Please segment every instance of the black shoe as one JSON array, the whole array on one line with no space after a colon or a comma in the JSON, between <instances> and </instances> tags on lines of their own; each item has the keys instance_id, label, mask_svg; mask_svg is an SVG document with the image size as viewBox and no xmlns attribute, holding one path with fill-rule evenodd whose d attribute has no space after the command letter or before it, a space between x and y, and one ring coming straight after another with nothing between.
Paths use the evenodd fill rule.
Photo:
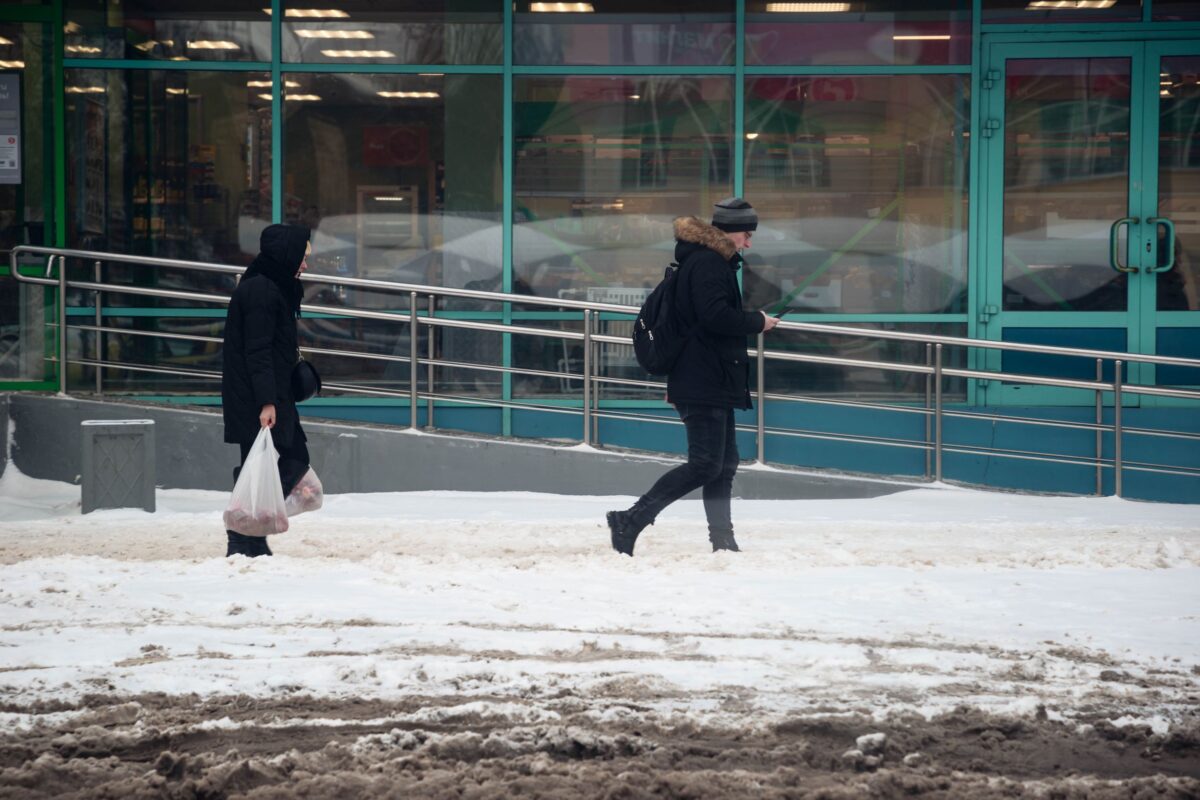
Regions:
<instances>
[{"instance_id":1,"label":"black shoe","mask_svg":"<svg viewBox=\"0 0 1200 800\"><path fill-rule=\"evenodd\" d=\"M606 516L607 522L611 532L611 542L613 549L618 552L632 557L636 540L641 531L645 527L644 523L640 524L635 521L634 516L630 511L609 511Z\"/></svg>"},{"instance_id":2,"label":"black shoe","mask_svg":"<svg viewBox=\"0 0 1200 800\"><path fill-rule=\"evenodd\" d=\"M268 541L267 537L256 537L253 547L253 552L250 557L265 556L274 556L268 545Z\"/></svg>"},{"instance_id":3,"label":"black shoe","mask_svg":"<svg viewBox=\"0 0 1200 800\"><path fill-rule=\"evenodd\" d=\"M741 552L732 532L721 532L723 533L710 534L710 540L713 552L724 551Z\"/></svg>"},{"instance_id":4,"label":"black shoe","mask_svg":"<svg viewBox=\"0 0 1200 800\"><path fill-rule=\"evenodd\" d=\"M265 537L256 537L243 535L232 531L227 531L227 549L226 556L241 555L252 558L259 556L272 556L273 554L269 548Z\"/></svg>"}]
</instances>

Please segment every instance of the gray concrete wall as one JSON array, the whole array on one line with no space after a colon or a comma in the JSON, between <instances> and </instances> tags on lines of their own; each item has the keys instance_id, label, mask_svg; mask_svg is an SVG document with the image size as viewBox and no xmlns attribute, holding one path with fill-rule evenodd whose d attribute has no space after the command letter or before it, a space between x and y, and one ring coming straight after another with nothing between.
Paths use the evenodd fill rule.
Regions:
<instances>
[{"instance_id":1,"label":"gray concrete wall","mask_svg":"<svg viewBox=\"0 0 1200 800\"><path fill-rule=\"evenodd\" d=\"M639 495L679 460L599 450L580 450L519 441L421 432L371 425L304 422L313 466L329 493L434 490L493 491L534 491L563 494ZM53 395L9 394L7 408L16 424L12 455L15 466L31 477L76 483L81 470L81 421L88 419L154 419L158 487L229 490L239 457L237 446L222 443L223 425L219 409L76 399ZM909 488L915 484L787 471L741 470L734 483L736 497L768 499L876 497Z\"/></svg>"}]
</instances>

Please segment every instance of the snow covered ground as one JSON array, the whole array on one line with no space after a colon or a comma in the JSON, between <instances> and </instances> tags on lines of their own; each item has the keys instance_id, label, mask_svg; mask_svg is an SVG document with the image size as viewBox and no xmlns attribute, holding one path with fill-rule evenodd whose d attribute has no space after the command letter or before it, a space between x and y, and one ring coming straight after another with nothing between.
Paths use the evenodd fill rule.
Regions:
<instances>
[{"instance_id":1,"label":"snow covered ground","mask_svg":"<svg viewBox=\"0 0 1200 800\"><path fill-rule=\"evenodd\" d=\"M9 465L0 485L0 797L95 790L96 769L134 794L205 782L216 793L302 793L297 773L342 775L336 784L303 784L311 797L376 790L345 783L361 771L388 775L392 788L418 761L451 796L471 773L509 791L522 775L553 796L601 796L620 783L633 798L652 781L676 781L660 794L684 793L689 780L712 796L804 796L808 790L880 793L879 781L929 796L999 796L1014 789L1120 797L1148 785L1170 797L1200 790L1200 524L1199 507L1138 503L1114 499L1030 497L933 486L870 500L734 502L741 553L709 553L700 502L677 503L643 534L633 560L610 551L602 514L633 499L439 492L329 496L323 510L292 519L292 530L271 540L274 559L223 558L222 493L163 489L156 514L122 510L79 515L79 487L29 479Z\"/></svg>"}]
</instances>

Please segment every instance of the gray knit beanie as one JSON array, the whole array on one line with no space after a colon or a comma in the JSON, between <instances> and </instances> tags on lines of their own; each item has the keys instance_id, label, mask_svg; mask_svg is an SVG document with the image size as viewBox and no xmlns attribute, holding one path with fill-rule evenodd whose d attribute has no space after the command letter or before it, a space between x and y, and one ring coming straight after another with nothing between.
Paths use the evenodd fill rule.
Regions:
<instances>
[{"instance_id":1,"label":"gray knit beanie","mask_svg":"<svg viewBox=\"0 0 1200 800\"><path fill-rule=\"evenodd\" d=\"M733 232L756 231L758 223L758 217L751 204L739 197L730 197L717 202L714 206L712 225L725 232Z\"/></svg>"}]
</instances>

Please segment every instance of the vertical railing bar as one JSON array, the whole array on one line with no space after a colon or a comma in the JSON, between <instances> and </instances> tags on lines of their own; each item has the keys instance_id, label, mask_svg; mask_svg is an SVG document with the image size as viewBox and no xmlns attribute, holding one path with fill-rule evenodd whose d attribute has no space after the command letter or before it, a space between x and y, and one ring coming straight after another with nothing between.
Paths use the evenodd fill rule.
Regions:
<instances>
[{"instance_id":1,"label":"vertical railing bar","mask_svg":"<svg viewBox=\"0 0 1200 800\"><path fill-rule=\"evenodd\" d=\"M1095 438L1096 465L1095 470L1096 487L1095 492L1096 496L1102 496L1103 492L1103 431L1100 427L1103 423L1103 391L1098 389L1095 393L1095 421L1096 425ZM1103 360L1098 358L1096 362L1096 382L1103 382Z\"/></svg>"},{"instance_id":2,"label":"vertical railing bar","mask_svg":"<svg viewBox=\"0 0 1200 800\"><path fill-rule=\"evenodd\" d=\"M429 360L427 366L426 385L429 396L427 400L425 428L434 428L435 401L432 397L436 394L435 381L435 335L437 328L432 325L428 325L427 342L427 356ZM428 317L431 321L435 315L436 303L436 297L431 293L428 297Z\"/></svg>"},{"instance_id":3,"label":"vertical railing bar","mask_svg":"<svg viewBox=\"0 0 1200 800\"><path fill-rule=\"evenodd\" d=\"M104 334L97 330L95 333L94 358L97 363L95 370L95 391L97 395L103 394L103 371L102 362ZM94 304L94 321L97 328L101 328L103 323L102 302L102 292L96 290ZM102 262L97 259L94 263L94 282L98 284L102 283Z\"/></svg>"},{"instance_id":4,"label":"vertical railing bar","mask_svg":"<svg viewBox=\"0 0 1200 800\"><path fill-rule=\"evenodd\" d=\"M410 428L418 430L418 412L419 396L418 387L419 373L418 340L419 336L418 299L418 293L414 291L410 293L410 392Z\"/></svg>"},{"instance_id":5,"label":"vertical railing bar","mask_svg":"<svg viewBox=\"0 0 1200 800\"><path fill-rule=\"evenodd\" d=\"M764 371L765 365L764 332L759 332L757 336L756 365L757 370L756 393L756 410L757 464L765 465L765 378Z\"/></svg>"},{"instance_id":6,"label":"vertical railing bar","mask_svg":"<svg viewBox=\"0 0 1200 800\"><path fill-rule=\"evenodd\" d=\"M66 295L67 284L66 257L59 255L58 313L59 343L59 394L67 394L67 332Z\"/></svg>"},{"instance_id":7,"label":"vertical railing bar","mask_svg":"<svg viewBox=\"0 0 1200 800\"><path fill-rule=\"evenodd\" d=\"M943 360L943 344L937 344L935 348L934 371L934 424L935 472L935 480L940 483L943 479L943 382L942 378Z\"/></svg>"},{"instance_id":8,"label":"vertical railing bar","mask_svg":"<svg viewBox=\"0 0 1200 800\"><path fill-rule=\"evenodd\" d=\"M928 373L925 376L925 408L927 412L924 416L925 452L924 476L927 481L931 477L933 453L932 429L933 425L932 413L933 409L932 385L933 379L932 374ZM928 367L932 366L933 358L933 345L926 342L925 349L925 365Z\"/></svg>"},{"instance_id":9,"label":"vertical railing bar","mask_svg":"<svg viewBox=\"0 0 1200 800\"><path fill-rule=\"evenodd\" d=\"M591 375L592 371L592 310L585 308L583 319L583 375L582 379L583 387L583 444L590 445L591 441L591 428L592 416L591 409L592 387Z\"/></svg>"},{"instance_id":10,"label":"vertical railing bar","mask_svg":"<svg viewBox=\"0 0 1200 800\"><path fill-rule=\"evenodd\" d=\"M1119 359L1114 362L1114 412L1113 416L1114 454L1114 490L1117 497L1123 497L1123 449L1122 445L1123 433L1122 410L1123 405L1122 398L1123 378L1122 373L1123 361Z\"/></svg>"}]
</instances>

